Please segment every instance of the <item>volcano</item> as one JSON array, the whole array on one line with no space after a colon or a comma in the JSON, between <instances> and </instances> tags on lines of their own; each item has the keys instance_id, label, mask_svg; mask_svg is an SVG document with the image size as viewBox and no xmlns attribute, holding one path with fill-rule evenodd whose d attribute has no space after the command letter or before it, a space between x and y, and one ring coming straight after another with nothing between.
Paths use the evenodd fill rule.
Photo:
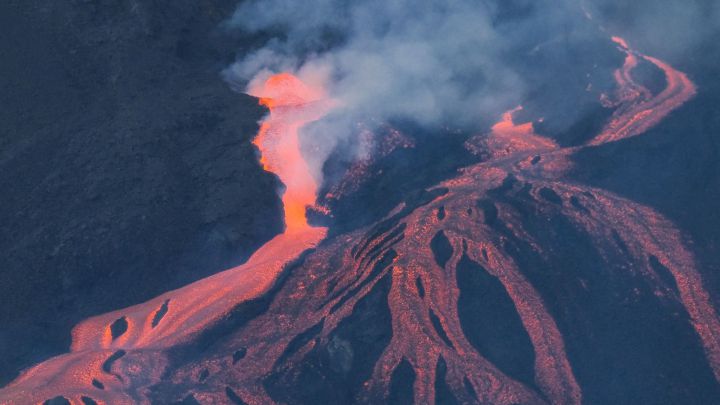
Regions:
<instances>
[{"instance_id":1,"label":"volcano","mask_svg":"<svg viewBox=\"0 0 720 405\"><path fill-rule=\"evenodd\" d=\"M705 253L687 230L654 205L583 175L584 160L608 148L638 142L653 142L659 129L701 96L703 87L670 63L633 48L631 38L607 35L605 41L621 62L611 73L613 90L597 98L598 123L585 126L582 135L569 143L551 133L533 101L502 112L487 129L471 134L446 129L458 151L446 168L440 152L401 121L359 126L365 153L349 162L329 161L324 167L343 166L342 174L330 179L312 168L302 142L314 143L308 128L345 108L330 89L293 71L268 74L245 89L266 110L252 139L261 168L278 180L284 228L238 265L127 307L88 317L73 327L70 349L27 368L0 390L1 404L348 404L352 403L497 404L714 403L720 401L720 330L715 277L707 274ZM433 158L422 162L423 170L391 166L393 159L424 147ZM361 215L366 190L380 190L388 209L379 203L376 215ZM394 171L401 173L399 185L385 194L380 186ZM424 182L412 183L413 170Z\"/></svg>"}]
</instances>

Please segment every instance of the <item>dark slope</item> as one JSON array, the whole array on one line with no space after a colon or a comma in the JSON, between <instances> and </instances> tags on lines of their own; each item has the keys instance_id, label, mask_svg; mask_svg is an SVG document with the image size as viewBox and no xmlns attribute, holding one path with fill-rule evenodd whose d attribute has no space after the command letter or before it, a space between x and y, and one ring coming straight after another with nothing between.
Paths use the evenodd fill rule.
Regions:
<instances>
[{"instance_id":1,"label":"dark slope","mask_svg":"<svg viewBox=\"0 0 720 405\"><path fill-rule=\"evenodd\" d=\"M231 92L219 74L239 49L238 42L219 33L217 27L234 9L236 0L137 2L11 0L0 3L0 191L0 325L0 386L8 382L20 369L68 348L71 326L85 317L142 301L240 261L280 229L280 207L275 194L276 180L259 169L249 138L255 134L262 111L252 99Z\"/></svg>"}]
</instances>

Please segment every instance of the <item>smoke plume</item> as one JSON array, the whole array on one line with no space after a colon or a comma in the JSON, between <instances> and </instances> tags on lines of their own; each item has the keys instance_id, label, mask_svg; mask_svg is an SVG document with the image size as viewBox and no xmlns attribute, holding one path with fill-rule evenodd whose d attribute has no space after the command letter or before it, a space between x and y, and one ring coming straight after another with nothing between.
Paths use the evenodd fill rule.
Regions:
<instances>
[{"instance_id":1,"label":"smoke plume","mask_svg":"<svg viewBox=\"0 0 720 405\"><path fill-rule=\"evenodd\" d=\"M476 131L497 119L503 111L526 102L542 106L550 128L561 133L586 112L584 105L596 105L600 92L610 90L613 85L610 73L622 60L618 52L614 58L604 59L596 41L604 41L605 50L615 51L608 35L598 29L601 22L589 20L586 11L608 10L612 1L587 2L564 0L484 0L435 0L421 1L399 0L249 0L241 3L227 26L268 39L260 47L243 56L226 71L226 79L242 87L251 86L277 72L291 72L306 82L324 87L341 106L323 120L305 129L305 138L314 140L308 161L319 181L322 164L338 140L351 134L358 122L386 122L392 120L408 120L431 129L450 125ZM652 27L656 16L649 12L641 27ZM683 15L696 15L698 8L688 6Z\"/></svg>"}]
</instances>

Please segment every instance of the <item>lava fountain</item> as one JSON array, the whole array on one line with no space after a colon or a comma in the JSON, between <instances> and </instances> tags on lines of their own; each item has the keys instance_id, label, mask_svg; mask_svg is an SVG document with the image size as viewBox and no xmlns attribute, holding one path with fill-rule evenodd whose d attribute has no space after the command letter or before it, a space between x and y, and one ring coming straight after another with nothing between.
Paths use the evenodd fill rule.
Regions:
<instances>
[{"instance_id":1,"label":"lava fountain","mask_svg":"<svg viewBox=\"0 0 720 405\"><path fill-rule=\"evenodd\" d=\"M288 73L282 73L270 77L260 85L251 86L248 93L260 98L260 103L270 108L270 113L262 123L259 133L253 142L261 152L261 162L265 170L275 173L286 187L282 197L284 208L287 232L294 233L309 228L305 214L306 207L315 203L318 187L300 150L299 131L301 127L322 117L332 106L332 102L328 100L322 89L311 88L296 77Z\"/></svg>"}]
</instances>

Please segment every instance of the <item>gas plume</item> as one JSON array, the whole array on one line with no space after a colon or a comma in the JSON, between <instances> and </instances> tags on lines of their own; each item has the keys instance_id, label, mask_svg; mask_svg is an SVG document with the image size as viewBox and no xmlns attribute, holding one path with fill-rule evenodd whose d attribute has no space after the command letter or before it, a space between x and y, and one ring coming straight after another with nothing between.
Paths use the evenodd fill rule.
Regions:
<instances>
[{"instance_id":1,"label":"gas plume","mask_svg":"<svg viewBox=\"0 0 720 405\"><path fill-rule=\"evenodd\" d=\"M607 16L622 16L627 6L613 0L504 1L436 0L417 2L406 0L371 0L349 1L311 0L299 2L290 0L249 0L241 2L226 27L267 38L255 51L246 53L225 72L226 79L240 88L251 88L277 72L291 72L305 82L319 84L344 106L320 121L306 127L304 137L312 140L312 147L305 147L304 153L316 181L322 182L322 166L338 140L352 136L358 122L409 121L433 129L451 126L477 133L487 131L503 112L517 105L526 105L525 113L534 119L545 118L544 129L551 133L563 133L595 107L600 94L612 92L615 80L608 75L623 59L608 39L614 27L604 27ZM720 14L716 5L706 1L664 0L660 2L640 2L648 12L627 14L643 16L641 21L624 24L626 34L640 44L653 48L661 39L667 54L681 51L706 34L707 29L684 29L693 21L709 21ZM588 57L578 57L588 49L595 49ZM574 66L578 76L568 71L567 66Z\"/></svg>"}]
</instances>

